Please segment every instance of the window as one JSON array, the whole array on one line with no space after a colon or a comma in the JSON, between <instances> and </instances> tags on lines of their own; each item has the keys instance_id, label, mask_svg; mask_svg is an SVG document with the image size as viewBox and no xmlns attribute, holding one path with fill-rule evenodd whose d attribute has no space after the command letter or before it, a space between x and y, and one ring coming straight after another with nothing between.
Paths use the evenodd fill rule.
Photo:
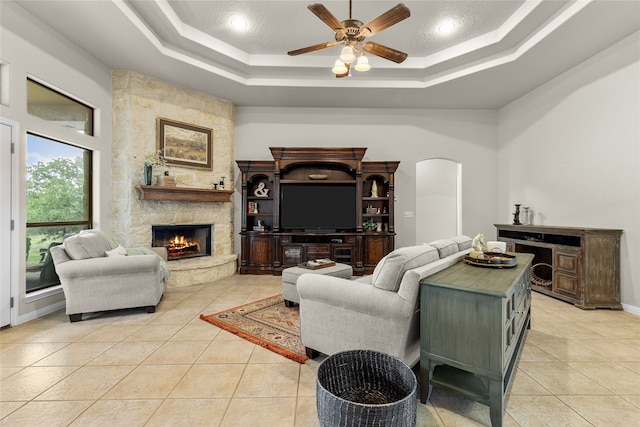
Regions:
<instances>
[{"instance_id":1,"label":"window","mask_svg":"<svg viewBox=\"0 0 640 427\"><path fill-rule=\"evenodd\" d=\"M91 190L92 152L87 150L27 132L27 172L26 195L27 228L26 239L26 263L27 293L57 285L60 283L55 271L49 250L51 246L61 244L65 237L91 227Z\"/></svg>"},{"instance_id":2,"label":"window","mask_svg":"<svg viewBox=\"0 0 640 427\"><path fill-rule=\"evenodd\" d=\"M2 105L9 106L9 65L5 63L0 60L0 104Z\"/></svg>"},{"instance_id":3,"label":"window","mask_svg":"<svg viewBox=\"0 0 640 427\"><path fill-rule=\"evenodd\" d=\"M31 79L27 79L27 107L28 113L46 120L88 135L94 135L93 123L94 115L94 109L71 98L53 90Z\"/></svg>"}]
</instances>

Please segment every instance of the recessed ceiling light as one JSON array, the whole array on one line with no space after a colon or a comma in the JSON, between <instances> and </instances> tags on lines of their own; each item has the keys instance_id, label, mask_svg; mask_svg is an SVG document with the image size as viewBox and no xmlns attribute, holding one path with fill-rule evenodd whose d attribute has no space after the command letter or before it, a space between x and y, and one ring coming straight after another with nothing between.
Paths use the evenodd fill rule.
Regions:
<instances>
[{"instance_id":1,"label":"recessed ceiling light","mask_svg":"<svg viewBox=\"0 0 640 427\"><path fill-rule=\"evenodd\" d=\"M438 34L439 33L445 35L453 33L456 30L457 26L456 22L450 19L449 19L442 21L437 27Z\"/></svg>"},{"instance_id":2,"label":"recessed ceiling light","mask_svg":"<svg viewBox=\"0 0 640 427\"><path fill-rule=\"evenodd\" d=\"M232 18L230 22L233 28L237 30L244 30L248 27L248 23L245 19L238 17L234 18Z\"/></svg>"}]
</instances>

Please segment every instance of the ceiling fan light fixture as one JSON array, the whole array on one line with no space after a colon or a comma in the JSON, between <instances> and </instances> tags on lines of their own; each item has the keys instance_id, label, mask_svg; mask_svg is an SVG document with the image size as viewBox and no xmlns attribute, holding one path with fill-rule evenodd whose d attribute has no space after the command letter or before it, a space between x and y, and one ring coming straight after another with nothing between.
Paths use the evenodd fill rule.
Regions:
<instances>
[{"instance_id":1,"label":"ceiling fan light fixture","mask_svg":"<svg viewBox=\"0 0 640 427\"><path fill-rule=\"evenodd\" d=\"M348 69L345 64L345 63L344 63L340 59L336 60L332 69L333 74L342 74L347 73Z\"/></svg>"},{"instance_id":2,"label":"ceiling fan light fixture","mask_svg":"<svg viewBox=\"0 0 640 427\"><path fill-rule=\"evenodd\" d=\"M363 71L368 71L371 67L366 56L362 55L358 58L357 64L355 65L355 69L358 71L365 72Z\"/></svg>"},{"instance_id":3,"label":"ceiling fan light fixture","mask_svg":"<svg viewBox=\"0 0 640 427\"><path fill-rule=\"evenodd\" d=\"M410 11L404 4L400 3L372 20L365 24L358 20L352 19L351 12L351 0L349 0L349 19L340 22L323 4L313 3L306 7L330 28L335 32L335 42L325 42L287 52L288 56L293 56L316 51L338 45L343 45L341 52L332 69L333 73L339 78L351 76L351 64L358 59L354 67L359 71L366 71L370 69L367 58L363 57L365 51L370 54L397 63L401 63L407 58L407 54L392 48L370 41L365 42L365 39L378 33L410 16Z\"/></svg>"},{"instance_id":4,"label":"ceiling fan light fixture","mask_svg":"<svg viewBox=\"0 0 640 427\"><path fill-rule=\"evenodd\" d=\"M351 63L356 59L353 48L350 46L345 46L342 50L342 51L339 57L339 60L346 64L347 63Z\"/></svg>"}]
</instances>

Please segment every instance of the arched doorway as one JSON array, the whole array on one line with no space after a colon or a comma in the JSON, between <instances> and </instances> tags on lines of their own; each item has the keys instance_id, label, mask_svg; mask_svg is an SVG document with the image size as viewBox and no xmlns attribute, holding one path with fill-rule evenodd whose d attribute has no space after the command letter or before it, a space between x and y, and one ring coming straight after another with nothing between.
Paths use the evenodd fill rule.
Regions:
<instances>
[{"instance_id":1,"label":"arched doorway","mask_svg":"<svg viewBox=\"0 0 640 427\"><path fill-rule=\"evenodd\" d=\"M448 159L434 158L420 161L416 163L416 243L420 244L439 239L447 238L461 234L462 227L461 220L461 163Z\"/></svg>"}]
</instances>

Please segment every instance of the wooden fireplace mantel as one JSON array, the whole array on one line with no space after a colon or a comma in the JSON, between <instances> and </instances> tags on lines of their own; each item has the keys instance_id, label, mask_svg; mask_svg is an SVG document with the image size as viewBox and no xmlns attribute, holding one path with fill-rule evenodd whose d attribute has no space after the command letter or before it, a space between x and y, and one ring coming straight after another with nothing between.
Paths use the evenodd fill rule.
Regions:
<instances>
[{"instance_id":1,"label":"wooden fireplace mantel","mask_svg":"<svg viewBox=\"0 0 640 427\"><path fill-rule=\"evenodd\" d=\"M230 202L234 190L219 190L199 188L189 188L161 186L137 185L135 189L139 192L139 200L168 201L199 202Z\"/></svg>"}]
</instances>

